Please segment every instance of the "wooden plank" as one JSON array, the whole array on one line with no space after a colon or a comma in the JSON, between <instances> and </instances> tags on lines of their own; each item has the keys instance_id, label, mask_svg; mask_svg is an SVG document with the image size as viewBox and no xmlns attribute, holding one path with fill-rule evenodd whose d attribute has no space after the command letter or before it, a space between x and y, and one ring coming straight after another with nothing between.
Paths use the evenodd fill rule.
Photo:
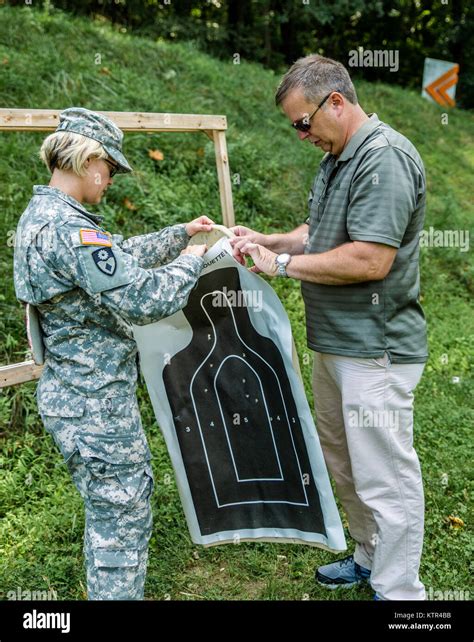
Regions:
<instances>
[{"instance_id":1,"label":"wooden plank","mask_svg":"<svg viewBox=\"0 0 474 642\"><path fill-rule=\"evenodd\" d=\"M223 131L213 131L215 149L216 161L218 176L221 205L223 219L223 223L228 227L235 225L234 211L233 206L231 182L225 134Z\"/></svg>"},{"instance_id":2,"label":"wooden plank","mask_svg":"<svg viewBox=\"0 0 474 642\"><path fill-rule=\"evenodd\" d=\"M204 130L204 132L211 141L214 141L213 132L212 130Z\"/></svg>"},{"instance_id":3,"label":"wooden plank","mask_svg":"<svg viewBox=\"0 0 474 642\"><path fill-rule=\"evenodd\" d=\"M113 120L123 131L138 132L172 131L176 132L185 131L215 130L222 131L227 129L227 121L225 115L213 115L162 113L121 112L100 111L96 113L104 114ZM0 110L0 130L8 131L51 131L57 128L60 110L26 109L13 109L5 108Z\"/></svg>"},{"instance_id":4,"label":"wooden plank","mask_svg":"<svg viewBox=\"0 0 474 642\"><path fill-rule=\"evenodd\" d=\"M26 382L39 379L44 366L38 366L32 361L28 361L0 367L0 388L1 388Z\"/></svg>"}]
</instances>

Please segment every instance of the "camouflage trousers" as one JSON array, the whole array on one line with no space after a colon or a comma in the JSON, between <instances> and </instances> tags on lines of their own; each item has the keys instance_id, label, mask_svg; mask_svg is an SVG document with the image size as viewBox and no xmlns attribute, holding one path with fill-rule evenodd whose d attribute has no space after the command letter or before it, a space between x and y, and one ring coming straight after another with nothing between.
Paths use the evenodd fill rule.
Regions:
<instances>
[{"instance_id":1,"label":"camouflage trousers","mask_svg":"<svg viewBox=\"0 0 474 642\"><path fill-rule=\"evenodd\" d=\"M153 476L150 463L151 456L143 429L135 395L97 399L88 398L68 393L42 393L38 398L39 409L46 429L52 436L64 458L76 487L85 502L85 518L84 552L87 575L88 600L143 600L149 541L152 529L152 515L150 501L153 488Z\"/></svg>"}]
</instances>

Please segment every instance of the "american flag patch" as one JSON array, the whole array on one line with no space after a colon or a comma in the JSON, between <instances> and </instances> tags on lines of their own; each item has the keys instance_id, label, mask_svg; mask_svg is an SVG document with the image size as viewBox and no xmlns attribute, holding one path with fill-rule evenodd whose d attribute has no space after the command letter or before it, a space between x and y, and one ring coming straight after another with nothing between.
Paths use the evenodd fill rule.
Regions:
<instances>
[{"instance_id":1,"label":"american flag patch","mask_svg":"<svg viewBox=\"0 0 474 642\"><path fill-rule=\"evenodd\" d=\"M104 246L111 247L112 244L109 233L102 232L92 229L80 229L80 238L82 244Z\"/></svg>"}]
</instances>

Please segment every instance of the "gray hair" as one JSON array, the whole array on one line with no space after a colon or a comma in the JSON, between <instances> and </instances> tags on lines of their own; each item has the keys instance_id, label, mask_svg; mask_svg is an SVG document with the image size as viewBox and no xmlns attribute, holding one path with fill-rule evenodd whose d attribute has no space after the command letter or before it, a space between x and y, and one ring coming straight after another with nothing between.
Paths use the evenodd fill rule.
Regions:
<instances>
[{"instance_id":1,"label":"gray hair","mask_svg":"<svg viewBox=\"0 0 474 642\"><path fill-rule=\"evenodd\" d=\"M89 138L77 133L59 131L50 135L44 140L40 150L40 156L43 161L51 173L56 168L62 170L74 172L77 176L86 176L86 171L84 166L87 158L107 158L108 154L99 142L93 139Z\"/></svg>"},{"instance_id":2,"label":"gray hair","mask_svg":"<svg viewBox=\"0 0 474 642\"><path fill-rule=\"evenodd\" d=\"M358 104L357 94L348 72L344 65L332 59L321 56L317 54L313 54L298 59L286 73L279 84L275 97L277 107L293 89L300 88L306 100L313 103L318 103L328 94L332 91L339 91L351 104Z\"/></svg>"}]
</instances>

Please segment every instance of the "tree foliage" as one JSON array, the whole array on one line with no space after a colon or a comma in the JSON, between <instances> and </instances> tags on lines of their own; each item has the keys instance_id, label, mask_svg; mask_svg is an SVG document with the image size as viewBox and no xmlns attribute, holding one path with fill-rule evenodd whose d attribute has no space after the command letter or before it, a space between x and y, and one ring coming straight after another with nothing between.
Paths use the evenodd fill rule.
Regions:
<instances>
[{"instance_id":1,"label":"tree foliage","mask_svg":"<svg viewBox=\"0 0 474 642\"><path fill-rule=\"evenodd\" d=\"M460 65L460 80L457 91L458 104L465 107L474 107L474 3L470 0L213 0L80 0L44 0L43 4L68 11L106 19L121 29L132 30L146 36L174 41L193 40L202 50L224 59L239 53L241 59L251 60L280 71L302 55L316 52L339 60L347 65L351 51L360 48L374 50L393 50L398 52L400 66L395 73L386 67L365 67L352 69L353 75L413 87L421 87L424 57L452 60ZM25 0L11 0L10 4L25 4Z\"/></svg>"}]
</instances>

